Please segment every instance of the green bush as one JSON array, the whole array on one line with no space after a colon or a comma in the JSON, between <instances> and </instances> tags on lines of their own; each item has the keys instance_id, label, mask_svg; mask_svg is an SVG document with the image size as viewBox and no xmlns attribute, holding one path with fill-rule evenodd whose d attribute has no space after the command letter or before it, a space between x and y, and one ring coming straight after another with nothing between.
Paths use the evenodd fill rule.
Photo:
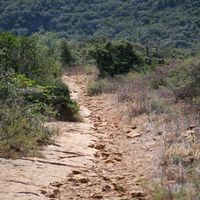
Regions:
<instances>
[{"instance_id":1,"label":"green bush","mask_svg":"<svg viewBox=\"0 0 200 200\"><path fill-rule=\"evenodd\" d=\"M139 70L139 66L142 62L142 61L139 55L133 50L133 46L130 42L126 41L116 41L112 42L106 42L103 44L97 44L88 50L89 55L95 60L99 69L100 75L102 77L110 76L112 77L115 75L120 74L127 73L131 70L137 71Z\"/></svg>"},{"instance_id":2,"label":"green bush","mask_svg":"<svg viewBox=\"0 0 200 200\"><path fill-rule=\"evenodd\" d=\"M47 99L47 104L52 105L53 109L57 112L57 118L61 120L75 120L76 117L78 112L79 108L76 102L70 99L70 93L68 88L65 84L61 83L57 83L59 84L49 87L47 92L49 96L48 101Z\"/></svg>"},{"instance_id":3,"label":"green bush","mask_svg":"<svg viewBox=\"0 0 200 200\"><path fill-rule=\"evenodd\" d=\"M29 155L35 155L40 145L45 145L51 141L50 137L54 134L54 130L50 130L44 127L43 123L44 119L42 115L38 112L34 111L37 105L33 104L27 104L24 100L19 87L15 83L14 74L4 74L4 76L0 78L0 105L1 103L0 112L0 156L8 158L11 157L15 157ZM26 80L28 85L29 85L30 81Z\"/></svg>"},{"instance_id":4,"label":"green bush","mask_svg":"<svg viewBox=\"0 0 200 200\"><path fill-rule=\"evenodd\" d=\"M44 122L55 117L60 120L75 120L79 109L76 103L70 99L70 93L68 87L62 83L60 67L49 48L44 48L44 51L38 48L36 39L32 37L20 37L7 33L0 33L0 101L1 105L0 112L0 156L7 157L11 157L29 155L34 155L39 146L48 143L54 131L51 131L44 127Z\"/></svg>"},{"instance_id":5,"label":"green bush","mask_svg":"<svg viewBox=\"0 0 200 200\"><path fill-rule=\"evenodd\" d=\"M72 53L68 44L66 40L64 38L62 41L61 39L60 50L61 53L60 54L60 59L63 67L67 65L70 66L74 63L74 59L72 55Z\"/></svg>"},{"instance_id":6,"label":"green bush","mask_svg":"<svg viewBox=\"0 0 200 200\"><path fill-rule=\"evenodd\" d=\"M55 133L54 131L44 127L41 117L37 115L32 114L30 110L24 108L24 107L17 105L8 105L2 102L1 101L0 116L0 156L6 158L23 156L30 155L35 155L40 146L47 144L51 141L51 136Z\"/></svg>"},{"instance_id":7,"label":"green bush","mask_svg":"<svg viewBox=\"0 0 200 200\"><path fill-rule=\"evenodd\" d=\"M18 89L19 93L22 97L25 102L23 103L30 105L30 104L34 105L34 108L35 112L39 112L45 116L54 117L60 120L75 120L75 116L78 112L79 108L76 102L70 99L70 93L68 88L65 84L60 82L54 83L54 85L46 85L44 86L38 85L33 81L24 77L19 81L19 77L22 78L22 76L18 76L17 80L19 85L23 86L24 87Z\"/></svg>"},{"instance_id":8,"label":"green bush","mask_svg":"<svg viewBox=\"0 0 200 200\"><path fill-rule=\"evenodd\" d=\"M56 118L64 120L73 119L73 117L78 111L78 107L76 103L70 99L70 94L67 86L63 85L60 78L61 70L54 57L50 57L52 53L48 53L50 49L45 48L44 52L39 49L38 48L36 39L33 37L20 37L7 33L0 33L0 70L2 73L2 77L6 75L11 80L5 80L12 83L17 87L12 91L17 90L19 95L22 97L26 104L34 104L34 108L37 107L36 111L46 115L46 111L52 109L56 114ZM5 90L7 84L1 87ZM9 75L10 71L12 71L12 76Z\"/></svg>"},{"instance_id":9,"label":"green bush","mask_svg":"<svg viewBox=\"0 0 200 200\"><path fill-rule=\"evenodd\" d=\"M191 99L200 96L200 56L195 56L197 57L192 57L188 59L187 59L179 66L171 72L170 76L167 81L168 85L168 87L172 89L177 99L184 99L189 98Z\"/></svg>"},{"instance_id":10,"label":"green bush","mask_svg":"<svg viewBox=\"0 0 200 200\"><path fill-rule=\"evenodd\" d=\"M105 79L100 79L100 80L88 83L87 88L88 95L97 95L103 93L109 86L109 82Z\"/></svg>"},{"instance_id":11,"label":"green bush","mask_svg":"<svg viewBox=\"0 0 200 200\"><path fill-rule=\"evenodd\" d=\"M61 71L56 61L51 54L46 54L47 48L45 51L41 51L37 46L37 41L34 37L16 36L9 33L0 33L0 69L5 72L13 70L16 74L23 74L27 77L32 79L40 83L47 83L52 82L56 79L58 79L61 74Z\"/></svg>"}]
</instances>

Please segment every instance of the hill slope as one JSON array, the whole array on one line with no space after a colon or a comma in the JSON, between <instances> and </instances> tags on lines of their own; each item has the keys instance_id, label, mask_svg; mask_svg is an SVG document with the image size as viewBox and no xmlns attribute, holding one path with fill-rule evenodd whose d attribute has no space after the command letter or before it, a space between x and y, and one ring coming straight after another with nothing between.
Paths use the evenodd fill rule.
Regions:
<instances>
[{"instance_id":1,"label":"hill slope","mask_svg":"<svg viewBox=\"0 0 200 200\"><path fill-rule=\"evenodd\" d=\"M177 47L195 47L198 42L200 35L200 0L108 0L56 0L0 0L0 30L3 31L7 30L19 34L30 34L34 32L53 31L59 32L71 38L78 39L87 39L85 38L104 36L110 38L126 38L135 41L145 42L148 41L156 41L165 45L173 45Z\"/></svg>"}]
</instances>

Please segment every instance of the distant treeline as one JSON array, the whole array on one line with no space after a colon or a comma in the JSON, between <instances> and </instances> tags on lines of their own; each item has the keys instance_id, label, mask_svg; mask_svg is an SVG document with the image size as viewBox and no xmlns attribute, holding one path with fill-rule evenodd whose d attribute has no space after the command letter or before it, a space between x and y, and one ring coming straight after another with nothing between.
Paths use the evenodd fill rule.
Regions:
<instances>
[{"instance_id":1,"label":"distant treeline","mask_svg":"<svg viewBox=\"0 0 200 200\"><path fill-rule=\"evenodd\" d=\"M136 42L144 43L151 43L157 46L161 45L166 46L189 48L197 49L199 47L200 29L200 0L122 0L81 0L56 0L0 0L0 30L5 31L10 31L16 34L31 34L35 32L45 33L46 31L57 32L62 36L78 40L103 37L108 38L113 38L117 39L122 38Z\"/></svg>"}]
</instances>

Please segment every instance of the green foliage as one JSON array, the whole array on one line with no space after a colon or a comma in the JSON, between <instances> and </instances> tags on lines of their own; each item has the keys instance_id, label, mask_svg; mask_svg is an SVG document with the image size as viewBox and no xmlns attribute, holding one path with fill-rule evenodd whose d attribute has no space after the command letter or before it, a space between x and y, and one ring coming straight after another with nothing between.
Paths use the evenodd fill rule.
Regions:
<instances>
[{"instance_id":1,"label":"green foliage","mask_svg":"<svg viewBox=\"0 0 200 200\"><path fill-rule=\"evenodd\" d=\"M110 83L105 79L100 79L100 80L92 82L89 82L87 86L87 89L88 95L97 95L102 93L106 91L109 87Z\"/></svg>"},{"instance_id":2,"label":"green foliage","mask_svg":"<svg viewBox=\"0 0 200 200\"><path fill-rule=\"evenodd\" d=\"M54 132L44 127L44 121L54 118L62 120L75 120L75 116L78 112L78 107L76 103L70 99L70 93L68 87L61 82L60 72L60 68L50 48L44 47L40 49L36 39L32 37L17 36L7 33L0 33L0 101L1 105L0 112L0 156L7 157L11 157L29 155L33 155L40 146L48 143L53 133Z\"/></svg>"},{"instance_id":3,"label":"green foliage","mask_svg":"<svg viewBox=\"0 0 200 200\"><path fill-rule=\"evenodd\" d=\"M54 58L47 54L49 53L39 51L37 45L37 41L32 37L17 37L11 34L7 33L2 33L0 36L0 47L1 53L0 68L3 72L7 73L11 70L15 75L11 78L14 83L19 89L20 94L26 101L29 100L34 101L31 103L37 103L41 111L44 115L45 111L44 108L51 107L57 114L57 115L64 119L68 119L73 118L73 116L78 110L76 103L70 100L70 96L68 88L62 84L59 76L60 74L60 69ZM46 51L49 52L48 48Z\"/></svg>"},{"instance_id":4,"label":"green foliage","mask_svg":"<svg viewBox=\"0 0 200 200\"><path fill-rule=\"evenodd\" d=\"M3 74L0 79L0 102L1 106L0 111L0 156L7 157L5 158L13 157L29 155L34 155L39 147L39 145L43 145L50 142L50 138L55 132L51 131L43 126L43 118L41 114L34 112L35 105L26 104L23 99L22 95L20 95L20 89L15 83L14 76L13 72L8 74ZM32 85L32 81L26 79L20 83L21 86L28 85Z\"/></svg>"},{"instance_id":5,"label":"green foliage","mask_svg":"<svg viewBox=\"0 0 200 200\"><path fill-rule=\"evenodd\" d=\"M31 88L28 89L30 90L23 91L23 96L25 100L29 103L31 103L39 106L37 111L38 111L44 115L49 114L45 111L46 106L52 107L56 114L56 118L62 120L74 120L75 114L77 114L78 110L78 106L77 106L76 102L70 99L70 95L68 87L64 84L59 82L51 86L39 86Z\"/></svg>"},{"instance_id":6,"label":"green foliage","mask_svg":"<svg viewBox=\"0 0 200 200\"><path fill-rule=\"evenodd\" d=\"M140 56L136 54L131 43L127 41L116 41L114 42L106 42L103 44L97 44L90 49L88 51L90 56L95 59L98 69L99 67L100 76L103 77L109 76L113 77L114 75L119 74L127 73L131 70L139 71L139 66L142 62Z\"/></svg>"},{"instance_id":7,"label":"green foliage","mask_svg":"<svg viewBox=\"0 0 200 200\"><path fill-rule=\"evenodd\" d=\"M6 72L12 70L16 73L25 75L29 78L36 80L38 82L44 83L46 82L50 82L54 79L58 78L60 74L60 70L58 65L54 59L49 55L49 56L45 53L44 52L40 52L38 48L37 47L37 41L32 37L24 37L26 36L17 37L9 33L0 33L0 64L1 70L5 71Z\"/></svg>"},{"instance_id":8,"label":"green foliage","mask_svg":"<svg viewBox=\"0 0 200 200\"><path fill-rule=\"evenodd\" d=\"M37 115L33 115L30 111L21 106L17 105L8 105L2 102L1 101L0 116L0 156L8 158L29 155L36 155L36 151L40 147L38 146L48 144L51 140L51 136L56 133L52 130L51 131L43 126L41 118Z\"/></svg>"},{"instance_id":9,"label":"green foliage","mask_svg":"<svg viewBox=\"0 0 200 200\"><path fill-rule=\"evenodd\" d=\"M35 76L36 78L37 72L36 70L39 68L39 61L36 54L36 41L33 40L33 38L23 37L15 37L14 35L7 33L1 33L0 36L0 46L1 52L0 63L1 67L4 71L8 71L12 69L17 73L20 73L25 74L28 76Z\"/></svg>"},{"instance_id":10,"label":"green foliage","mask_svg":"<svg viewBox=\"0 0 200 200\"><path fill-rule=\"evenodd\" d=\"M188 98L192 98L199 97L200 95L200 56L195 56L197 57L192 57L187 59L175 69L171 72L170 76L167 81L168 83L168 87L169 87L173 90L176 97L179 98L183 99Z\"/></svg>"},{"instance_id":11,"label":"green foliage","mask_svg":"<svg viewBox=\"0 0 200 200\"><path fill-rule=\"evenodd\" d=\"M64 39L62 40L61 41L61 48L60 46L61 50L61 54L60 56L62 65L64 66L66 65L71 66L71 64L72 64L74 60L71 53L69 46L66 40Z\"/></svg>"},{"instance_id":12,"label":"green foliage","mask_svg":"<svg viewBox=\"0 0 200 200\"><path fill-rule=\"evenodd\" d=\"M92 36L97 38L101 37L121 39L124 38L134 41L138 41L152 45L161 46L190 47L195 49L199 47L200 25L199 20L200 16L199 7L200 9L200 4L199 0L142 0L138 1L134 0L129 1L113 0L90 0L85 1L75 0L59 0L55 1L51 0L1 0L0 9L0 29L4 31L10 31L16 34L31 34L37 32L43 33L48 31L57 32L63 37L77 39L90 39Z\"/></svg>"}]
</instances>

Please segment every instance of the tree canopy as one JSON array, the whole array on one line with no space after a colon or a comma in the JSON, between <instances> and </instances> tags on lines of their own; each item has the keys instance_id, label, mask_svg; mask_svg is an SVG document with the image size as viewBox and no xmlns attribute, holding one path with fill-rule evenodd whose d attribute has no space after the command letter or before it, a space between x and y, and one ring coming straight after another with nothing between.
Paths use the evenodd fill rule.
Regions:
<instances>
[{"instance_id":1,"label":"tree canopy","mask_svg":"<svg viewBox=\"0 0 200 200\"><path fill-rule=\"evenodd\" d=\"M92 37L96 37L117 38L117 39L124 38L133 41L138 41L142 43L152 42L155 46L157 44L167 46L197 48L199 43L200 32L200 24L199 20L200 16L200 0L122 0L81 0L56 0L0 0L0 30L5 31L10 31L16 34L31 34L35 32L39 32L42 33L47 31L56 32L65 37L76 39L88 39Z\"/></svg>"},{"instance_id":2,"label":"tree canopy","mask_svg":"<svg viewBox=\"0 0 200 200\"><path fill-rule=\"evenodd\" d=\"M127 41L115 41L113 42L106 42L103 44L97 44L89 49L88 52L91 57L95 60L98 68L99 68L100 76L103 77L108 76L112 76L112 77L117 74L121 74L129 72L131 70L139 71L139 66L142 62L142 60L139 55L135 52L131 43Z\"/></svg>"}]
</instances>

